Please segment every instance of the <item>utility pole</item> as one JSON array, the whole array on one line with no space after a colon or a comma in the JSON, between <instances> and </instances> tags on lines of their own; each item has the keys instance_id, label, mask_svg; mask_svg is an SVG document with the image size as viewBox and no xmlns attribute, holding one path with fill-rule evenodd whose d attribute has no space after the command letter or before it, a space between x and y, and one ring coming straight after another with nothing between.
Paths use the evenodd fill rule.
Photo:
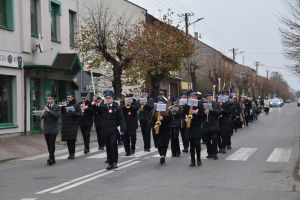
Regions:
<instances>
[{"instance_id":1,"label":"utility pole","mask_svg":"<svg viewBox=\"0 0 300 200\"><path fill-rule=\"evenodd\" d=\"M256 74L255 87L254 86L255 90L255 94L254 94L256 97L257 93L257 86L258 74L258 70L259 66L263 66L262 65L259 61L257 61L254 63L256 67Z\"/></svg>"},{"instance_id":2,"label":"utility pole","mask_svg":"<svg viewBox=\"0 0 300 200\"><path fill-rule=\"evenodd\" d=\"M267 81L269 78L269 71L271 70L267 70Z\"/></svg>"}]
</instances>

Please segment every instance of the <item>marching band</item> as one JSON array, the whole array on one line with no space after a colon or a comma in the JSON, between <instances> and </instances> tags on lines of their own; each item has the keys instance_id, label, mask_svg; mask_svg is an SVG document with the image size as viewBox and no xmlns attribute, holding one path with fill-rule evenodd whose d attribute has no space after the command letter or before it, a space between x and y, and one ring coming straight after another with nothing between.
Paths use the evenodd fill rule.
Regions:
<instances>
[{"instance_id":1,"label":"marching band","mask_svg":"<svg viewBox=\"0 0 300 200\"><path fill-rule=\"evenodd\" d=\"M104 97L94 95L91 103L88 98L88 93L81 93L82 102L76 103L74 92L68 92L66 96L67 101L55 105L55 95L51 93L47 95L47 104L39 114L40 119L44 121L44 133L49 153L49 158L46 164L50 166L55 164L55 142L59 129L59 118L61 115L61 140L66 141L69 153L68 159L75 159L75 149L78 129L80 128L84 143L84 153L88 154L90 150L90 138L91 128L95 123L98 145L98 149L102 151L106 149L108 170L117 168L118 158L118 138L121 137L124 143L125 156L134 155L136 150L137 132L138 127L140 124L144 147L144 152L150 152L151 146L151 131L155 148L157 148L160 156L159 162L162 166L166 161L166 157L169 144L171 142L171 149L172 157L180 157L181 152L186 153L190 152L191 158L190 167L201 166L201 139L206 144L207 150L207 157L218 161L218 153L226 154L226 150L231 150L231 137L234 131L243 126L248 126L249 121L256 119L261 107L260 102L254 99L243 97L239 99L226 91L221 91L217 94L207 94L200 98L201 93L195 89L185 93L181 94L180 99L174 97L169 100L162 96L158 96L155 102L149 96L149 92L144 89L141 93L141 98L135 99L132 94L128 94L122 102L116 101L113 91L104 91ZM179 135L181 135L183 150L180 149Z\"/></svg>"}]
</instances>

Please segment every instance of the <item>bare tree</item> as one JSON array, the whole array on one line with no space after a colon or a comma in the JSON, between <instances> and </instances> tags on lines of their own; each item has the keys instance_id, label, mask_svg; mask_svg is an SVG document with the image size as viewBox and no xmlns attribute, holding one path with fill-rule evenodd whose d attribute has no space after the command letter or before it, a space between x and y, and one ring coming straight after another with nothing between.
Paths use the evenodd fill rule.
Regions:
<instances>
[{"instance_id":1,"label":"bare tree","mask_svg":"<svg viewBox=\"0 0 300 200\"><path fill-rule=\"evenodd\" d=\"M133 58L127 54L127 42L131 39L130 26L130 22L121 17L118 18L110 7L102 1L98 1L86 6L86 12L82 18L82 22L78 35L78 42L76 47L79 51L84 62L92 60L95 66L103 66L103 63L112 67L108 68L112 71L112 86L117 97L121 97L122 87L122 73L130 64Z\"/></svg>"},{"instance_id":2,"label":"bare tree","mask_svg":"<svg viewBox=\"0 0 300 200\"><path fill-rule=\"evenodd\" d=\"M280 32L282 36L282 44L284 45L285 49L285 56L298 64L299 64L300 56L300 0L287 0L283 2L285 6L287 11L288 11L288 15L281 15L281 19L283 26L284 27L280 28Z\"/></svg>"}]
</instances>

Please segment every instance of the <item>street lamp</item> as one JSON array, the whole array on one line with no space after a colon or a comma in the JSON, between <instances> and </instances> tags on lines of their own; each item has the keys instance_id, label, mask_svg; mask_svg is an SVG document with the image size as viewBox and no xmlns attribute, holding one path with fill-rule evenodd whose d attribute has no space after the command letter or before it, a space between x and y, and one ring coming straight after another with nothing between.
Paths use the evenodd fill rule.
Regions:
<instances>
[{"instance_id":1,"label":"street lamp","mask_svg":"<svg viewBox=\"0 0 300 200\"><path fill-rule=\"evenodd\" d=\"M218 91L221 91L221 78L218 78Z\"/></svg>"},{"instance_id":2,"label":"street lamp","mask_svg":"<svg viewBox=\"0 0 300 200\"><path fill-rule=\"evenodd\" d=\"M189 26L198 22L204 19L204 17L200 18L199 18L193 22L192 22L188 24Z\"/></svg>"}]
</instances>

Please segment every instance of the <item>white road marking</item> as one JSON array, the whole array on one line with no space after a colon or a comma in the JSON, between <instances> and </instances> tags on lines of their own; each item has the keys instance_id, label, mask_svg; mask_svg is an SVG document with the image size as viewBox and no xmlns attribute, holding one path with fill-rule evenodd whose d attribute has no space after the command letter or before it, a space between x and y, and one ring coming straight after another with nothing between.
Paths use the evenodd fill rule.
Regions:
<instances>
[{"instance_id":1,"label":"white road marking","mask_svg":"<svg viewBox=\"0 0 300 200\"><path fill-rule=\"evenodd\" d=\"M99 178L113 173L117 171L119 171L123 169L139 163L141 161L136 161L132 162L116 169L117 170L107 171L103 173L90 178L76 183L65 187L58 190L56 190L52 192L51 193L55 194L60 193L67 190L77 187L86 183L94 180Z\"/></svg>"},{"instance_id":2,"label":"white road marking","mask_svg":"<svg viewBox=\"0 0 300 200\"><path fill-rule=\"evenodd\" d=\"M253 153L257 151L257 148L241 148L235 152L225 159L225 160L242 161L247 161L247 160Z\"/></svg>"},{"instance_id":3,"label":"white road marking","mask_svg":"<svg viewBox=\"0 0 300 200\"><path fill-rule=\"evenodd\" d=\"M33 161L39 159L48 157L50 155L47 153L43 153L45 154L41 154L34 156L32 156L20 159L20 160L25 161ZM55 154L60 154L67 153L68 151L68 149L64 149L62 150L56 151Z\"/></svg>"},{"instance_id":4,"label":"white road marking","mask_svg":"<svg viewBox=\"0 0 300 200\"><path fill-rule=\"evenodd\" d=\"M87 158L100 159L108 157L107 156L106 152L98 154L91 156L87 157ZM119 148L118 151L118 153L122 153L125 152L124 148Z\"/></svg>"},{"instance_id":5,"label":"white road marking","mask_svg":"<svg viewBox=\"0 0 300 200\"><path fill-rule=\"evenodd\" d=\"M58 157L57 156L56 160L60 160L67 159L69 155L66 155ZM79 156L85 155L83 151L79 151L81 152L76 152L75 155L77 157L81 157ZM92 148L94 149L90 149L90 153L94 153L98 151L98 148Z\"/></svg>"},{"instance_id":6,"label":"white road marking","mask_svg":"<svg viewBox=\"0 0 300 200\"><path fill-rule=\"evenodd\" d=\"M37 198L22 198L24 199L20 199L23 200L37 200Z\"/></svg>"},{"instance_id":7,"label":"white road marking","mask_svg":"<svg viewBox=\"0 0 300 200\"><path fill-rule=\"evenodd\" d=\"M150 154L154 152L156 150L153 148L151 148L150 152L145 152L144 150L136 152L134 155L128 156L123 156L126 157L130 157L137 158Z\"/></svg>"},{"instance_id":8,"label":"white road marking","mask_svg":"<svg viewBox=\"0 0 300 200\"><path fill-rule=\"evenodd\" d=\"M288 148L275 148L267 160L267 162L289 162L290 156L291 158L292 149Z\"/></svg>"},{"instance_id":9,"label":"white road marking","mask_svg":"<svg viewBox=\"0 0 300 200\"><path fill-rule=\"evenodd\" d=\"M166 158L171 158L172 157L172 153L171 150L167 150ZM151 157L155 158L160 157L160 155L158 154Z\"/></svg>"},{"instance_id":10,"label":"white road marking","mask_svg":"<svg viewBox=\"0 0 300 200\"><path fill-rule=\"evenodd\" d=\"M34 194L42 194L58 189L71 184L93 176L95 176L104 172L108 170L104 169L101 169L103 170L99 170L94 172L81 177L79 177L70 181L66 182L63 183L53 187L49 188L46 189L36 193ZM132 159L127 161L126 161L119 164L119 166L122 166L128 164L126 163L130 163L138 159Z\"/></svg>"},{"instance_id":11,"label":"white road marking","mask_svg":"<svg viewBox=\"0 0 300 200\"><path fill-rule=\"evenodd\" d=\"M203 149L200 154L201 155L201 159L208 159L206 158L208 154L207 153L207 149ZM191 159L191 156L189 156L189 159Z\"/></svg>"}]
</instances>

